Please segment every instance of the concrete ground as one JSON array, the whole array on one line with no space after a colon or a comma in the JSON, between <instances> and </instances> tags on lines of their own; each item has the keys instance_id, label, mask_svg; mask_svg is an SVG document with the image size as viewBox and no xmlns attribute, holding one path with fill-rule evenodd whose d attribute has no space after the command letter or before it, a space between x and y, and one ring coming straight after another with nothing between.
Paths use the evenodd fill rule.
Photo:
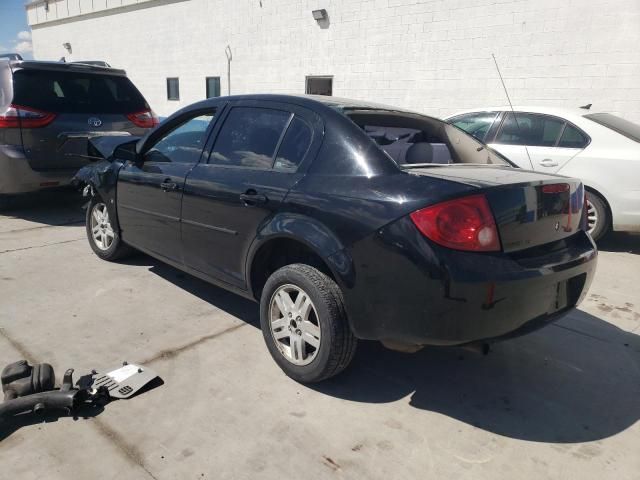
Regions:
<instances>
[{"instance_id":1,"label":"concrete ground","mask_svg":"<svg viewBox=\"0 0 640 480\"><path fill-rule=\"evenodd\" d=\"M102 261L92 253L85 238L82 209L77 198L57 194L0 216L0 366L20 358L52 363L60 377L69 366L84 374L90 369L117 366L123 360L145 363L160 374L165 384L130 400L114 402L81 418L46 416L46 422L30 417L0 427L0 479L253 479L257 478L466 479L640 479L640 236L614 235L602 244L597 276L585 303L565 319L534 334L497 345L486 358L460 349L427 349L413 355L388 352L375 343L361 343L353 365L339 378L308 388L283 376L263 345L256 305L142 255L119 265Z\"/></svg>"}]
</instances>

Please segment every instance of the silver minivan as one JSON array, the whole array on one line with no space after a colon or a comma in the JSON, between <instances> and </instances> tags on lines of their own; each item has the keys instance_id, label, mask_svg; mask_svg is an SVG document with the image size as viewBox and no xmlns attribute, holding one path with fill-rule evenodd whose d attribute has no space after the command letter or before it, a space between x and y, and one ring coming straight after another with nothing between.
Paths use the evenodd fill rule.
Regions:
<instances>
[{"instance_id":1,"label":"silver minivan","mask_svg":"<svg viewBox=\"0 0 640 480\"><path fill-rule=\"evenodd\" d=\"M88 139L94 136L141 136L158 123L158 119L142 95L122 70L91 65L34 61L18 61L0 58L0 197L68 185L75 172L90 161L91 157L87 152Z\"/></svg>"}]
</instances>

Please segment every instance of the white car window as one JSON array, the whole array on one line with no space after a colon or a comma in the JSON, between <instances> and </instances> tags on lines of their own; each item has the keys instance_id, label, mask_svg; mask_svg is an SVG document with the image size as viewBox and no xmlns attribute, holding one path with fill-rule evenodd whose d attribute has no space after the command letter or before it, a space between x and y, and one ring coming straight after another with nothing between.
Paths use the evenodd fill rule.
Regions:
<instances>
[{"instance_id":1,"label":"white car window","mask_svg":"<svg viewBox=\"0 0 640 480\"><path fill-rule=\"evenodd\" d=\"M507 113L496 138L495 143L501 144L552 147L556 145L559 136L565 123L562 119L546 115L515 112L515 115L510 112Z\"/></svg>"}]
</instances>

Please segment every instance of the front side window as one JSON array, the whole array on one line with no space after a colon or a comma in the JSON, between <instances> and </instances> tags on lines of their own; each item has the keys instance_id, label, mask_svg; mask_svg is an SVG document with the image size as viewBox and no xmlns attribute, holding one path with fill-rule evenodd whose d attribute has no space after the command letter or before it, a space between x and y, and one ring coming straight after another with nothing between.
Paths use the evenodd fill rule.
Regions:
<instances>
[{"instance_id":1,"label":"front side window","mask_svg":"<svg viewBox=\"0 0 640 480\"><path fill-rule=\"evenodd\" d=\"M291 113L267 108L251 107L233 107L229 113L217 137L211 156L210 162L230 166L238 166L265 169L271 169L275 152L281 137L291 118Z\"/></svg>"},{"instance_id":2,"label":"front side window","mask_svg":"<svg viewBox=\"0 0 640 480\"><path fill-rule=\"evenodd\" d=\"M480 141L485 141L487 134L494 122L497 116L497 112L482 112L478 113L474 113L462 115L449 120L450 123L472 135Z\"/></svg>"},{"instance_id":3,"label":"front side window","mask_svg":"<svg viewBox=\"0 0 640 480\"><path fill-rule=\"evenodd\" d=\"M552 147L555 146L563 126L565 124L564 120L546 115L523 113L516 113L508 112L495 139L495 143L509 145L518 145Z\"/></svg>"},{"instance_id":4,"label":"front side window","mask_svg":"<svg viewBox=\"0 0 640 480\"><path fill-rule=\"evenodd\" d=\"M206 131L214 116L214 112L210 112L186 119L171 130L162 138L149 150L145 153L145 162L151 161L196 164L199 159L206 140Z\"/></svg>"}]
</instances>

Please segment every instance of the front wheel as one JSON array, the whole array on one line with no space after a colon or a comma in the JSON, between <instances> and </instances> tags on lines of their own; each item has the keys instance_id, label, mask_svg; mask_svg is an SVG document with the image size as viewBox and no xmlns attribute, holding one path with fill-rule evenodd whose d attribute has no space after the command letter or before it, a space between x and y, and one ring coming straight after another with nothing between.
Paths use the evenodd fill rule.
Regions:
<instances>
[{"instance_id":1,"label":"front wheel","mask_svg":"<svg viewBox=\"0 0 640 480\"><path fill-rule=\"evenodd\" d=\"M86 232L91 247L98 257L108 261L114 261L123 258L132 252L132 248L123 243L117 230L113 228L107 206L99 197L93 197L87 209L86 218Z\"/></svg>"},{"instance_id":2,"label":"front wheel","mask_svg":"<svg viewBox=\"0 0 640 480\"><path fill-rule=\"evenodd\" d=\"M272 274L266 282L261 298L261 327L266 344L274 360L287 375L297 381L308 383L318 382L338 374L348 366L355 352L357 341L348 324L341 291L338 286L330 277L313 267L303 264L292 264L281 268Z\"/></svg>"}]
</instances>

